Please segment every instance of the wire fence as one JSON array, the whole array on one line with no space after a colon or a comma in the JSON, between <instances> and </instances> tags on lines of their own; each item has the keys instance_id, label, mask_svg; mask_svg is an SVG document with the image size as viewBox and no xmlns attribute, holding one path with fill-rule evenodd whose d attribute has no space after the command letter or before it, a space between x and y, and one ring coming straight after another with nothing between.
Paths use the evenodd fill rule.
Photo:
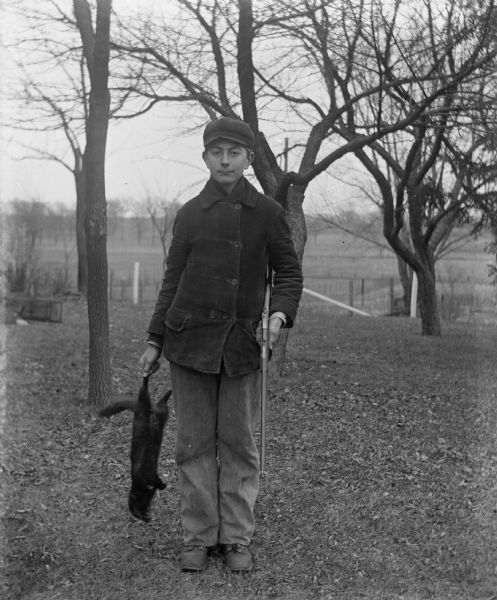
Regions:
<instances>
[{"instance_id":1,"label":"wire fence","mask_svg":"<svg viewBox=\"0 0 497 600\"><path fill-rule=\"evenodd\" d=\"M385 277L346 277L314 276L305 276L304 284L306 288L323 295L376 316L405 314L402 287L398 279ZM456 320L469 321L478 319L488 322L497 322L497 288L489 284L466 281L450 281L438 280L437 285L439 306L442 319L452 321ZM109 282L109 298L113 300L133 301L133 276L117 277L111 270ZM156 300L162 281L148 279L144 277L139 280L137 292L137 302L148 302ZM312 300L319 304L320 300Z\"/></svg>"}]
</instances>

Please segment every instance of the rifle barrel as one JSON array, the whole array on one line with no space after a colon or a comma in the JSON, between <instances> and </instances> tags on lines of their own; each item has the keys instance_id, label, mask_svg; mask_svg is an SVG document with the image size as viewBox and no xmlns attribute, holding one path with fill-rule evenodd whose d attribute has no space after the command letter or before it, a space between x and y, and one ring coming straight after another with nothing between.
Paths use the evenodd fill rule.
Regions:
<instances>
[{"instance_id":1,"label":"rifle barrel","mask_svg":"<svg viewBox=\"0 0 497 600\"><path fill-rule=\"evenodd\" d=\"M260 463L260 468L261 476L265 476L266 439L266 407L267 385L268 366L269 354L269 337L268 333L269 327L269 314L270 288L269 282L266 286L264 306L262 317L262 333L261 356L261 440Z\"/></svg>"}]
</instances>

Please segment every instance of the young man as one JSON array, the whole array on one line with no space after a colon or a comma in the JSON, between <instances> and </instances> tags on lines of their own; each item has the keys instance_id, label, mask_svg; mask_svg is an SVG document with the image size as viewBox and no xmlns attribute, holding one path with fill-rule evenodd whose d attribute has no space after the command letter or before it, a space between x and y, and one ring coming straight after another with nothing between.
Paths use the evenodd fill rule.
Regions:
<instances>
[{"instance_id":1,"label":"young man","mask_svg":"<svg viewBox=\"0 0 497 600\"><path fill-rule=\"evenodd\" d=\"M147 374L162 353L169 360L177 423L176 458L181 478L181 515L185 546L180 561L182 570L201 571L206 568L208 549L221 545L228 569L245 572L253 567L249 547L254 530L254 509L259 483L259 462L254 430L260 405L260 348L255 334L263 308L267 265L274 271L269 326L269 347L277 342L281 326L292 327L302 292L302 275L282 206L258 191L242 176L253 160L254 135L247 123L224 116L208 124L203 135L204 147L203 158L211 176L201 193L181 207L177 214L163 283L148 330L148 346L139 363Z\"/></svg>"}]
</instances>

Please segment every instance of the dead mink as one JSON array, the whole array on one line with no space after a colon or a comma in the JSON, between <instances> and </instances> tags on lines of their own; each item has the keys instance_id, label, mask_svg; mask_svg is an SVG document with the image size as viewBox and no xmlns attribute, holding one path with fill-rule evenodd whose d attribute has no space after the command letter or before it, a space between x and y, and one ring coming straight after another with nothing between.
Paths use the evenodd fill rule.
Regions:
<instances>
[{"instance_id":1,"label":"dead mink","mask_svg":"<svg viewBox=\"0 0 497 600\"><path fill-rule=\"evenodd\" d=\"M146 522L150 522L150 508L156 489L164 489L165 485L157 474L158 462L162 440L164 427L168 419L169 411L167 403L171 393L171 389L152 407L147 377L143 378L137 401L118 401L103 408L99 414L105 417L109 417L124 410L132 410L134 414L132 430L131 450L130 454L131 462L131 488L128 499L128 507L133 516Z\"/></svg>"}]
</instances>

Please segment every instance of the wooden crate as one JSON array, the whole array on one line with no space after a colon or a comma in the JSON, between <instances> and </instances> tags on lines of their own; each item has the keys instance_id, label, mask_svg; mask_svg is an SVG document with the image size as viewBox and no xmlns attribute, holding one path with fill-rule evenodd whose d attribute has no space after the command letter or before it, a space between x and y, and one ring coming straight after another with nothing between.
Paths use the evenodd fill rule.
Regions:
<instances>
[{"instance_id":1,"label":"wooden crate","mask_svg":"<svg viewBox=\"0 0 497 600\"><path fill-rule=\"evenodd\" d=\"M30 297L26 298L17 298L17 304L18 308L17 312L17 316L26 320L37 320L58 323L62 322L62 310L63 302L58 300L34 297Z\"/></svg>"}]
</instances>

